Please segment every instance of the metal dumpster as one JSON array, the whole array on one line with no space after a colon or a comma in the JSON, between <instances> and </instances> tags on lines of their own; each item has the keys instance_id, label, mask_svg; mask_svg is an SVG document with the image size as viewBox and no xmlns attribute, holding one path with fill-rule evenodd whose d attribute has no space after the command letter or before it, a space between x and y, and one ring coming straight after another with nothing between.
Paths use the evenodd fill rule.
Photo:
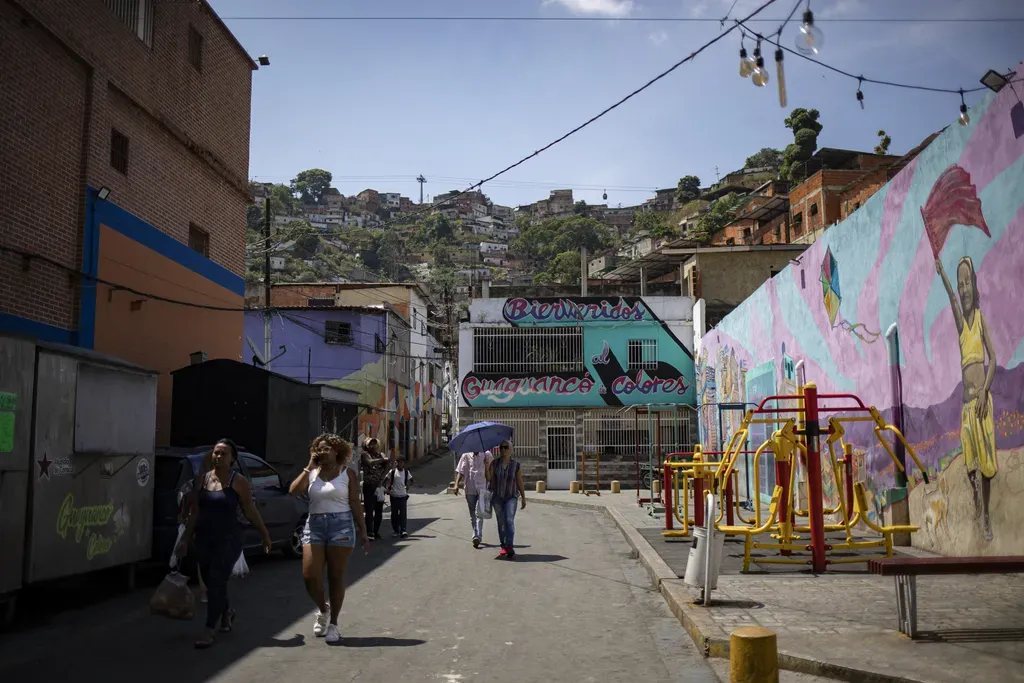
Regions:
<instances>
[{"instance_id":1,"label":"metal dumpster","mask_svg":"<svg viewBox=\"0 0 1024 683\"><path fill-rule=\"evenodd\" d=\"M7 430L13 433L11 454L0 453L0 466L11 468L3 472L3 529L6 549L0 561L0 593L23 585L146 560L151 555L157 380L156 373L121 360L79 348L0 336L0 411L15 403L13 432L0 417L0 452L4 448ZM8 477L12 482L13 508L21 497L21 510L7 510ZM20 564L24 569L20 584L12 578ZM7 543L22 537L24 543Z\"/></svg>"}]
</instances>

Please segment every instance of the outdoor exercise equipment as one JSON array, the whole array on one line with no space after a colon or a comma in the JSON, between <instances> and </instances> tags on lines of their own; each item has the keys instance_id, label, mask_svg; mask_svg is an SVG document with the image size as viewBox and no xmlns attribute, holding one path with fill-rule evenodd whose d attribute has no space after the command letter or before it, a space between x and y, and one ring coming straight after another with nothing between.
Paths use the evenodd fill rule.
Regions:
<instances>
[{"instance_id":1,"label":"outdoor exercise equipment","mask_svg":"<svg viewBox=\"0 0 1024 683\"><path fill-rule=\"evenodd\" d=\"M852 447L844 441L846 423L872 422L874 434L899 471L905 472L905 466L883 435L890 432L916 464L925 484L929 479L914 450L897 427L887 423L876 408L867 406L853 394L818 394L815 384L809 382L798 395L777 395L764 398L754 409L749 409L718 459L696 447L692 462L666 462L662 465L665 484L666 524L663 536L687 536L690 526L704 523L701 506L695 506L693 519L689 518L688 501L691 487L695 500L702 500L704 491L721 492L717 523L720 532L745 538L744 571L748 571L753 549L777 550L778 556L757 559L759 563L806 564L816 573L824 572L830 564L867 562L871 556L829 557L835 551L883 548L886 556L892 556L892 534L918 531L914 525L881 525L870 519L864 484L854 482ZM737 488L736 470L737 458L752 452L744 449L751 425L766 424L776 429L753 453L752 476L754 491L754 519L745 520L730 492ZM769 452L773 455L776 482L767 516L763 515L760 500L760 457ZM822 478L823 467L822 436L836 487L838 503L830 508L824 505ZM806 475L807 509L799 509L794 496L798 461ZM857 539L852 531L861 522L881 539ZM829 540L826 533L845 531L845 540ZM825 523L825 514L841 516L841 523ZM672 521L678 521L683 529L676 530ZM796 407L768 407L771 403ZM844 456L836 457L837 444ZM832 414L822 426L824 414ZM743 525L734 524L734 514ZM766 533L770 536L765 540L757 539Z\"/></svg>"}]
</instances>

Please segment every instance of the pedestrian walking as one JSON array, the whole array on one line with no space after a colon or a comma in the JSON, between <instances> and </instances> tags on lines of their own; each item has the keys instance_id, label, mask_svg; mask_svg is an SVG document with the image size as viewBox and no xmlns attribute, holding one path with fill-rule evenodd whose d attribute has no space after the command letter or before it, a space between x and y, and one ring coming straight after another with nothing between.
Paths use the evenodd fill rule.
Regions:
<instances>
[{"instance_id":1,"label":"pedestrian walking","mask_svg":"<svg viewBox=\"0 0 1024 683\"><path fill-rule=\"evenodd\" d=\"M384 499L383 481L388 469L389 459L379 453L379 441L375 438L371 438L366 443L360 459L363 481L362 485L363 501L365 512L365 524L370 540L380 539L379 533L383 515Z\"/></svg>"},{"instance_id":2,"label":"pedestrian walking","mask_svg":"<svg viewBox=\"0 0 1024 683\"><path fill-rule=\"evenodd\" d=\"M493 512L496 520L501 549L499 554L511 560L515 557L514 540L517 502L521 510L526 508L526 499L520 463L512 457L512 444L507 440L502 442L499 448L500 457L492 462L487 471Z\"/></svg>"},{"instance_id":3,"label":"pedestrian walking","mask_svg":"<svg viewBox=\"0 0 1024 683\"><path fill-rule=\"evenodd\" d=\"M271 539L262 519L254 504L250 482L231 467L238 459L237 446L229 439L221 439L215 445L211 454L213 469L199 475L194 486L197 504L175 552L180 557L184 557L194 533L199 567L208 591L207 615L204 633L195 643L196 648L207 648L214 644L217 627L223 633L232 631L236 614L229 604L227 586L234 566L242 553L242 530L237 513L240 506L245 517L259 532L263 540L263 551L268 554L271 549Z\"/></svg>"},{"instance_id":4,"label":"pedestrian walking","mask_svg":"<svg viewBox=\"0 0 1024 683\"><path fill-rule=\"evenodd\" d=\"M407 513L409 494L409 485L414 481L412 476L406 467L405 458L399 457L396 461L395 465L388 474L385 481L385 488L390 495L391 523L395 536L403 538L408 537L407 528Z\"/></svg>"},{"instance_id":5,"label":"pedestrian walking","mask_svg":"<svg viewBox=\"0 0 1024 683\"><path fill-rule=\"evenodd\" d=\"M487 472L492 462L493 458L490 451L462 454L456 468L455 495L458 495L461 484L465 482L466 501L468 506L473 536L472 540L474 548L479 548L483 537L483 519L479 516L477 508L480 492L487 489Z\"/></svg>"},{"instance_id":6,"label":"pedestrian walking","mask_svg":"<svg viewBox=\"0 0 1024 683\"><path fill-rule=\"evenodd\" d=\"M308 495L309 501L309 512L303 532L303 578L307 592L318 609L313 630L316 637L325 637L327 643L337 643L342 638L336 622L345 597L345 569L356 544L357 528L359 540L365 551L369 551L369 541L359 498L358 482L348 467L352 454L352 445L335 434L323 434L315 439L311 446L309 464L290 485L289 494L296 496ZM324 597L323 574L325 563L327 567L329 601Z\"/></svg>"}]
</instances>

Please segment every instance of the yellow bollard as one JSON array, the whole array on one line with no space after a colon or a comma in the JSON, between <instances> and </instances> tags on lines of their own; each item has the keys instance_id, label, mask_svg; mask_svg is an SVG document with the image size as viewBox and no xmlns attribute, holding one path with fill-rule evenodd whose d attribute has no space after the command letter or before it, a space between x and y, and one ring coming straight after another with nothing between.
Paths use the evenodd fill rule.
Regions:
<instances>
[{"instance_id":1,"label":"yellow bollard","mask_svg":"<svg viewBox=\"0 0 1024 683\"><path fill-rule=\"evenodd\" d=\"M546 482L542 480L537 480L535 488L537 493L546 493Z\"/></svg>"},{"instance_id":2,"label":"yellow bollard","mask_svg":"<svg viewBox=\"0 0 1024 683\"><path fill-rule=\"evenodd\" d=\"M580 493L580 481L571 481L570 484L570 494L576 494Z\"/></svg>"},{"instance_id":3,"label":"yellow bollard","mask_svg":"<svg viewBox=\"0 0 1024 683\"><path fill-rule=\"evenodd\" d=\"M777 638L775 632L759 626L739 627L730 634L730 683L779 683L779 677L777 647Z\"/></svg>"},{"instance_id":4,"label":"yellow bollard","mask_svg":"<svg viewBox=\"0 0 1024 683\"><path fill-rule=\"evenodd\" d=\"M612 480L610 486L610 492L614 494L621 493L621 486L619 480Z\"/></svg>"}]
</instances>

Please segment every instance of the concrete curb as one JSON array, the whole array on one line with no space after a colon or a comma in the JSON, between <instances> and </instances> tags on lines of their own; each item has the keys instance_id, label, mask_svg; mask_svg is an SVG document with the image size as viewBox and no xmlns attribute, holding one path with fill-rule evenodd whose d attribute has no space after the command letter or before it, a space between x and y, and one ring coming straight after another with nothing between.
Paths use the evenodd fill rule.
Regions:
<instances>
[{"instance_id":1,"label":"concrete curb","mask_svg":"<svg viewBox=\"0 0 1024 683\"><path fill-rule=\"evenodd\" d=\"M694 604L694 598L680 578L672 571L652 546L617 509L602 504L546 499L537 494L528 498L528 502L567 508L602 512L615 523L660 592L671 610L704 656L710 658L729 658L729 636L722 637L707 634L718 627L700 623L707 620L700 607ZM780 649L778 659L780 669L854 683L922 683L920 680L839 665L807 657L790 654Z\"/></svg>"}]
</instances>

